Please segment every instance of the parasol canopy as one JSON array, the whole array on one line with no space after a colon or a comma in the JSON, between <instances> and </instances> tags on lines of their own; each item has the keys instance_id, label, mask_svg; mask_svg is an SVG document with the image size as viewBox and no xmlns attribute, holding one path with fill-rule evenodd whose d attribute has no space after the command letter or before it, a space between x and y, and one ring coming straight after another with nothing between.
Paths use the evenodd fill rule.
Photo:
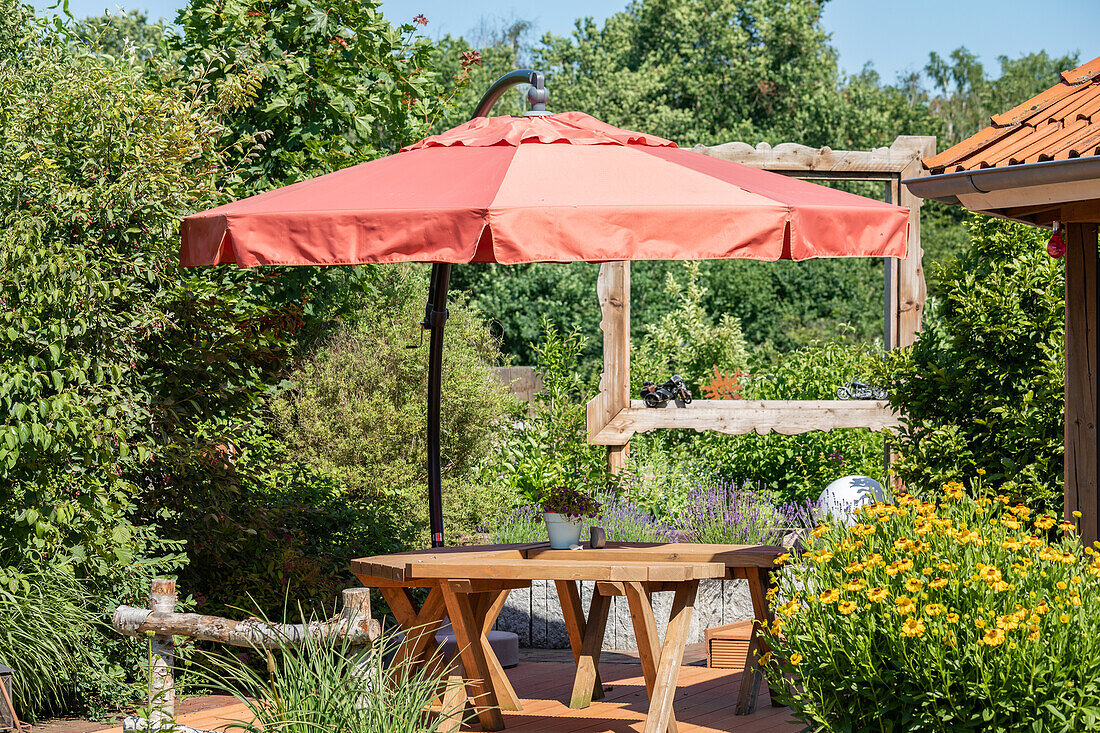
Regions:
<instances>
[{"instance_id":1,"label":"parasol canopy","mask_svg":"<svg viewBox=\"0 0 1100 733\"><path fill-rule=\"evenodd\" d=\"M503 76L486 92L470 122L402 149L399 153L188 216L182 221L181 265L345 265L410 261L434 263L423 328L430 331L427 428L428 494L433 547L443 545L440 445L441 362L451 263L488 262L502 263L743 258L765 260L835 257L905 257L907 249L908 209L684 150L664 138L617 128L577 111L550 115L541 72L519 69ZM522 116L487 117L489 110L507 88L529 83L530 111Z\"/></svg>"},{"instance_id":2,"label":"parasol canopy","mask_svg":"<svg viewBox=\"0 0 1100 733\"><path fill-rule=\"evenodd\" d=\"M903 208L683 149L663 138L616 128L578 111L552 115L481 117L405 148L392 155L186 217L182 225L182 265L322 265L397 262L502 263L743 258L766 260L836 257L905 257L909 213Z\"/></svg>"}]
</instances>

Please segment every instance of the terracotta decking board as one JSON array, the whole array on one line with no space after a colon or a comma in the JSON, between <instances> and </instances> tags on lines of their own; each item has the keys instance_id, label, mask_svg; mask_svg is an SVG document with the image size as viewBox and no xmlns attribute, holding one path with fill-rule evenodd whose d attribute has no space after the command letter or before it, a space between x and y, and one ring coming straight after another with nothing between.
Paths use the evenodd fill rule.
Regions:
<instances>
[{"instance_id":1,"label":"terracotta decking board","mask_svg":"<svg viewBox=\"0 0 1100 733\"><path fill-rule=\"evenodd\" d=\"M571 663L523 661L518 667L507 671L524 707L524 711L504 713L506 730L518 733L639 733L643 730L648 703L640 665L619 663L600 665L605 687L610 687L605 698L582 710L568 708L575 667ZM771 707L767 689L762 687L758 711L748 716L734 716L741 671L689 666L682 667L676 697L675 709L680 733L795 733L801 726L790 722L790 710ZM196 728L216 729L247 716L247 708L240 703L181 716L179 722ZM464 732L480 730L476 722L463 727ZM119 726L96 733L119 733Z\"/></svg>"}]
</instances>

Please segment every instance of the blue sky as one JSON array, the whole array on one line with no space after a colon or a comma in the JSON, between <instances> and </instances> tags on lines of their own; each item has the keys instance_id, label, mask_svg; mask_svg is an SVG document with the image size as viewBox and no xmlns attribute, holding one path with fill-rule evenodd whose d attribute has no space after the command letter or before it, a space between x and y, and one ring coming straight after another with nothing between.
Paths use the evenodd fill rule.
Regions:
<instances>
[{"instance_id":1,"label":"blue sky","mask_svg":"<svg viewBox=\"0 0 1100 733\"><path fill-rule=\"evenodd\" d=\"M900 72L922 69L931 50L945 54L963 44L979 55L988 70L996 70L996 57L1045 49L1054 55L1078 51L1084 61L1100 55L1100 19L1096 0L876 0L832 0L826 6L823 21L846 71L855 72L870 60L886 80L893 81ZM484 23L493 26L512 18L534 21L536 36L546 32L568 34L576 17L591 16L601 20L626 6L628 0L551 0L543 2L508 0L384 0L384 12L392 21L403 22L422 12L429 20L426 32L433 37L444 34L467 35ZM70 8L77 17L121 8L146 10L152 18L172 19L182 0L70 0ZM51 1L33 0L40 9Z\"/></svg>"}]
</instances>

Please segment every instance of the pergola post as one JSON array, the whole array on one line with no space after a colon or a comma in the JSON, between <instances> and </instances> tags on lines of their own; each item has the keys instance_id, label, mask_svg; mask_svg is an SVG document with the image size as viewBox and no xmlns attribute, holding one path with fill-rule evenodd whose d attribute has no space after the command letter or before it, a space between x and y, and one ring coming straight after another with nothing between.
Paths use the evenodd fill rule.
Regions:
<instances>
[{"instance_id":1,"label":"pergola post","mask_svg":"<svg viewBox=\"0 0 1100 733\"><path fill-rule=\"evenodd\" d=\"M1097 384L1098 354L1097 330L1100 311L1100 270L1098 266L1097 224L1080 222L1066 224L1065 347L1065 427L1064 440L1065 519L1077 525L1086 547L1096 541L1100 532L1100 507L1098 503L1098 475L1100 467L1097 422L1100 411L1100 391ZM1075 517L1073 512L1080 512L1081 517Z\"/></svg>"}]
</instances>

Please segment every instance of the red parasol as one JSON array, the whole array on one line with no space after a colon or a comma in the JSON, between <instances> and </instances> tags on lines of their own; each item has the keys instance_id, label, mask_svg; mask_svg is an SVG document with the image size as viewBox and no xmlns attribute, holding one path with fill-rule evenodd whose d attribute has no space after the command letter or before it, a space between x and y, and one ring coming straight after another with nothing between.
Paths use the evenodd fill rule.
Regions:
<instances>
[{"instance_id":1,"label":"red parasol","mask_svg":"<svg viewBox=\"0 0 1100 733\"><path fill-rule=\"evenodd\" d=\"M668 140L612 127L577 111L549 116L479 118L403 149L400 153L189 216L183 221L181 261L186 266L232 263L244 267L263 265L318 265L399 262L500 263L745 258L764 260L906 255L907 209L678 148Z\"/></svg>"},{"instance_id":2,"label":"red parasol","mask_svg":"<svg viewBox=\"0 0 1100 733\"><path fill-rule=\"evenodd\" d=\"M506 75L490 89L472 121L402 149L400 153L185 217L182 227L181 265L235 264L242 267L265 265L338 265L410 261L440 263L497 262L501 263L742 258L765 260L835 257L905 257L908 231L908 209L688 151L660 137L615 128L580 112L546 114L541 74L524 70ZM449 265L437 264L433 270L432 293L423 325L432 332L429 389L429 482L433 543L442 544L442 516L439 499L438 414L439 367ZM505 88L531 82L532 111L524 116L484 117Z\"/></svg>"}]
</instances>

